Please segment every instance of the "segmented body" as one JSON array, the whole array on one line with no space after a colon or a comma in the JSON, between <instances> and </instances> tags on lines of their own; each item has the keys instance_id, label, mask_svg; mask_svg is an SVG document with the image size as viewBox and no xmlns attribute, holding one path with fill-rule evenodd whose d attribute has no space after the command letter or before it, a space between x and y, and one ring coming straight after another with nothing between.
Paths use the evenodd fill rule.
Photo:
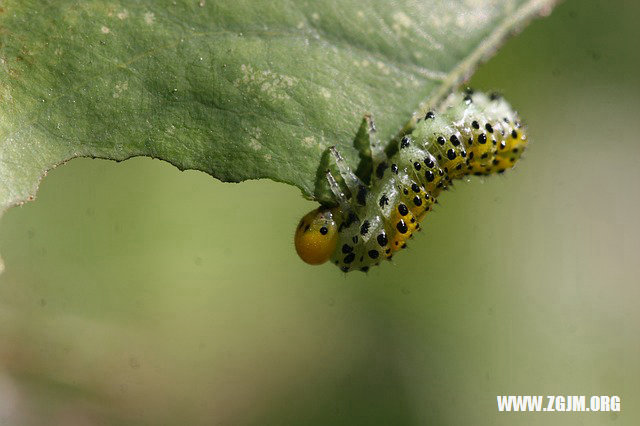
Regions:
<instances>
[{"instance_id":1,"label":"segmented body","mask_svg":"<svg viewBox=\"0 0 640 426\"><path fill-rule=\"evenodd\" d=\"M479 93L450 95L441 112L428 114L418 122L414 130L399 141L397 153L374 166L370 186L360 185L348 200L348 204L328 210L322 208L308 215L301 221L295 240L298 249L298 234L303 235L306 228L308 233L321 228L329 232L317 236L330 239L330 245L323 248L333 251L329 259L345 272L356 270L368 271L369 267L392 257L394 253L406 247L406 242L420 227L420 222L432 208L440 193L455 180L471 174L482 175L501 173L515 165L527 144L527 137L516 113L504 99Z\"/></svg>"}]
</instances>

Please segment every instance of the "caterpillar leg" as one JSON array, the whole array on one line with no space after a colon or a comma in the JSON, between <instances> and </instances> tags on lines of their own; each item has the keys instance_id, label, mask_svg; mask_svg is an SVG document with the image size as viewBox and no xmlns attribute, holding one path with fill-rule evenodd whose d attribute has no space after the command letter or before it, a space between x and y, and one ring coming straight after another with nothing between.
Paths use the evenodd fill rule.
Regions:
<instances>
[{"instance_id":1,"label":"caterpillar leg","mask_svg":"<svg viewBox=\"0 0 640 426\"><path fill-rule=\"evenodd\" d=\"M384 147L380 142L377 136L377 132L375 124L373 118L370 114L366 114L363 120L366 126L368 139L368 144L370 149L370 153L373 164L374 167L385 160L386 156L384 152Z\"/></svg>"},{"instance_id":2,"label":"caterpillar leg","mask_svg":"<svg viewBox=\"0 0 640 426\"><path fill-rule=\"evenodd\" d=\"M359 188L364 186L363 185L362 181L357 177L335 147L333 146L329 148L330 155L333 157L336 166L340 175L344 181L348 189L352 196L356 195Z\"/></svg>"},{"instance_id":3,"label":"caterpillar leg","mask_svg":"<svg viewBox=\"0 0 640 426\"><path fill-rule=\"evenodd\" d=\"M373 118L370 114L366 114L363 119L358 132L354 141L354 145L359 152L360 156L360 163L356 171L356 175L366 182L369 182L373 172L381 163L385 162L386 158L384 147L380 142L377 136L377 130Z\"/></svg>"},{"instance_id":4,"label":"caterpillar leg","mask_svg":"<svg viewBox=\"0 0 640 426\"><path fill-rule=\"evenodd\" d=\"M326 173L326 178L329 184L329 186L335 198L339 205L342 212L346 212L351 209L348 198L344 193L342 189L329 169Z\"/></svg>"}]
</instances>

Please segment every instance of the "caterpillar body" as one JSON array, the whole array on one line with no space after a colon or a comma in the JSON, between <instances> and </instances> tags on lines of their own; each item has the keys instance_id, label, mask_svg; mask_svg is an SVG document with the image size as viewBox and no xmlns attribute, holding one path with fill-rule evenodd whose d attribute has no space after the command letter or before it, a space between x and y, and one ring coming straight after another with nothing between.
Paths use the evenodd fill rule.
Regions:
<instances>
[{"instance_id":1,"label":"caterpillar body","mask_svg":"<svg viewBox=\"0 0 640 426\"><path fill-rule=\"evenodd\" d=\"M359 270L365 272L385 259L391 259L394 253L406 247L406 242L420 227L420 222L433 207L440 193L451 185L452 181L470 175L486 175L503 172L516 164L528 143L526 134L517 114L501 96L467 91L463 93L454 93L447 98L438 112L429 112L417 122L414 128L399 140L396 152L388 158L375 139L375 128L369 120L370 183L366 184L354 174L334 147L330 150L342 182L338 183L331 171L327 171L327 179L339 206L335 207L321 206L304 216L299 223L295 235L295 244L298 255L309 264L321 264L330 259L344 272Z\"/></svg>"}]
</instances>

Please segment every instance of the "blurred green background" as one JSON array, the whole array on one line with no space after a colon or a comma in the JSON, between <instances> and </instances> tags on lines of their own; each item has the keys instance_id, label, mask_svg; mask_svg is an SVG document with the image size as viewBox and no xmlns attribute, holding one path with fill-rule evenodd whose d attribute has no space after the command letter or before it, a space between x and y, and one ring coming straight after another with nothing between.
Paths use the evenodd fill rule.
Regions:
<instances>
[{"instance_id":1,"label":"blurred green background","mask_svg":"<svg viewBox=\"0 0 640 426\"><path fill-rule=\"evenodd\" d=\"M7 211L0 225L0 248L7 268L0 278L0 425L359 425L382 424L567 425L640 424L640 261L640 167L640 94L639 3L627 1L573 1L562 2L549 18L536 21L479 70L470 83L479 90L501 90L527 121L533 145L517 169L502 176L462 183L441 198L441 207L425 221L425 229L408 251L367 274L342 274L334 266L310 267L297 259L291 238L299 217L315 206L295 188L267 181L223 184L200 172L181 172L161 161L137 158L123 163L78 159L51 172L42 183L36 202ZM621 413L497 413L496 396L500 394L620 395Z\"/></svg>"}]
</instances>

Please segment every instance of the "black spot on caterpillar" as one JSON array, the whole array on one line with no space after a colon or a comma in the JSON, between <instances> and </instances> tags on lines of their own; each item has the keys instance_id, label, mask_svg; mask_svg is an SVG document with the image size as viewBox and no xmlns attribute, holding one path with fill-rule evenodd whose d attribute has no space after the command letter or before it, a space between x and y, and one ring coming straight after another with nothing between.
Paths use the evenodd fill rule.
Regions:
<instances>
[{"instance_id":1,"label":"black spot on caterpillar","mask_svg":"<svg viewBox=\"0 0 640 426\"><path fill-rule=\"evenodd\" d=\"M528 142L525 129L520 123L518 115L502 97L489 96L482 93L468 91L450 95L438 112L430 112L418 121L415 127L386 151L390 153L389 159L375 138L375 128L369 116L364 118L367 122L370 159L368 159L370 183L366 184L354 174L335 148L330 149L336 168L346 187L346 192L328 170L326 176L337 203L337 207L319 207L303 217L296 231L295 244L299 256L309 264L321 264L330 259L344 272L355 270L368 271L369 267L392 257L395 252L406 247L406 242L416 231L420 231L420 222L432 208L440 193L451 185L452 181L468 175L488 175L502 172L513 167L520 158Z\"/></svg>"}]
</instances>

